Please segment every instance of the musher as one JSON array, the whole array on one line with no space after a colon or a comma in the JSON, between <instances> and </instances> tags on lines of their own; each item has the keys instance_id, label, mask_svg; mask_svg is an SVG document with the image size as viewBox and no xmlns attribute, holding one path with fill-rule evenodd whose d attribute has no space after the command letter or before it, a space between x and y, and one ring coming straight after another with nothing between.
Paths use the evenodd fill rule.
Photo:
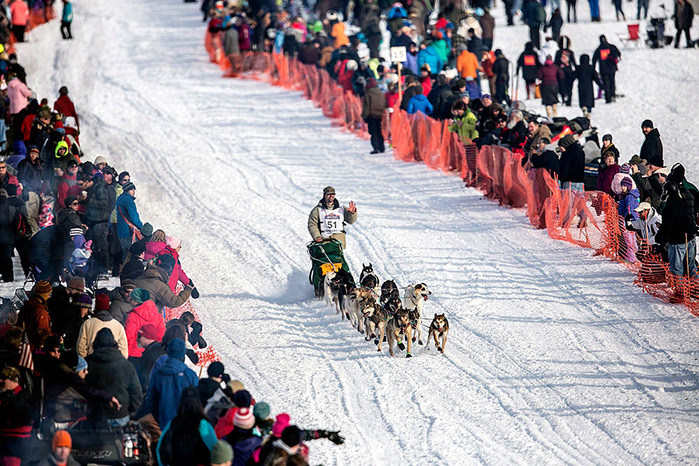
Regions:
<instances>
[{"instance_id":1,"label":"musher","mask_svg":"<svg viewBox=\"0 0 699 466\"><path fill-rule=\"evenodd\" d=\"M313 209L309 215L308 224L308 230L315 242L321 242L326 239L335 239L341 243L343 250L346 246L345 237L345 225L354 223L357 219L357 208L354 202L350 201L347 207L341 205L335 197L335 189L330 186L323 189L323 197Z\"/></svg>"}]
</instances>

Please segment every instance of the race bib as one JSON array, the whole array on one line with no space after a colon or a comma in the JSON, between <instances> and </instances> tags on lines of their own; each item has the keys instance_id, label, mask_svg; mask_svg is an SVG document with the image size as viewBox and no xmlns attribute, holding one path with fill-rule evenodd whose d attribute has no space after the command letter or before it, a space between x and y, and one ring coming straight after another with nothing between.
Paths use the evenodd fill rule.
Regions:
<instances>
[{"instance_id":1,"label":"race bib","mask_svg":"<svg viewBox=\"0 0 699 466\"><path fill-rule=\"evenodd\" d=\"M324 238L328 238L334 234L343 232L344 220L344 211L342 207L331 210L319 209L319 217L321 229L321 234Z\"/></svg>"},{"instance_id":2,"label":"race bib","mask_svg":"<svg viewBox=\"0 0 699 466\"><path fill-rule=\"evenodd\" d=\"M536 60L535 56L529 55L525 55L524 58L524 65L527 66L535 66L536 64Z\"/></svg>"},{"instance_id":3,"label":"race bib","mask_svg":"<svg viewBox=\"0 0 699 466\"><path fill-rule=\"evenodd\" d=\"M607 60L610 54L610 50L608 49L601 49L600 52L600 56L601 60Z\"/></svg>"}]
</instances>

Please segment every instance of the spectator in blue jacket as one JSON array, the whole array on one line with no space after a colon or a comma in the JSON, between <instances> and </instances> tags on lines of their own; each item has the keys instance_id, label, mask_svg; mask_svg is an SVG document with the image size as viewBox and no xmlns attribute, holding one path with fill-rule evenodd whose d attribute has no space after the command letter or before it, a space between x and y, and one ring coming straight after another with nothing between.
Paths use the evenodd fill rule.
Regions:
<instances>
[{"instance_id":1,"label":"spectator in blue jacket","mask_svg":"<svg viewBox=\"0 0 699 466\"><path fill-rule=\"evenodd\" d=\"M167 348L167 358L164 363L151 374L149 386L144 405L139 413L140 417L151 413L160 426L166 426L176 415L181 395L186 388L198 386L198 378L194 371L187 367L184 362L185 352L185 341L179 337L169 341Z\"/></svg>"},{"instance_id":2,"label":"spectator in blue jacket","mask_svg":"<svg viewBox=\"0 0 699 466\"><path fill-rule=\"evenodd\" d=\"M136 238L136 229L140 230L143 226L138 213L135 203L135 185L131 182L127 182L123 187L123 193L118 197L116 202L117 218L117 235L121 244L122 250L122 257L126 257L127 251Z\"/></svg>"},{"instance_id":3,"label":"spectator in blue jacket","mask_svg":"<svg viewBox=\"0 0 699 466\"><path fill-rule=\"evenodd\" d=\"M424 64L428 64L433 73L433 74L437 74L443 69L444 63L438 53L436 49L429 44L425 45L423 41L422 49L418 52L417 57L417 65L420 70Z\"/></svg>"},{"instance_id":4,"label":"spectator in blue jacket","mask_svg":"<svg viewBox=\"0 0 699 466\"><path fill-rule=\"evenodd\" d=\"M61 27L60 27L63 39L72 39L71 25L73 18L73 10L72 3L70 3L70 0L63 0L63 10L61 23Z\"/></svg>"},{"instance_id":5,"label":"spectator in blue jacket","mask_svg":"<svg viewBox=\"0 0 699 466\"><path fill-rule=\"evenodd\" d=\"M407 114L414 114L418 112L421 112L430 116L434 110L432 105L424 94L420 93L413 96L408 103Z\"/></svg>"}]
</instances>

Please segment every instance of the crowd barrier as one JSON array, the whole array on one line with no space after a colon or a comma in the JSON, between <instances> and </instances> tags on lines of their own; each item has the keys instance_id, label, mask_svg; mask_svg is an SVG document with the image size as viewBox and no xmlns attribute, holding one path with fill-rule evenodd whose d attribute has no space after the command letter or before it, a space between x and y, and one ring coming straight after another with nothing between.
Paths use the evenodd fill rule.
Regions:
<instances>
[{"instance_id":1,"label":"crowd barrier","mask_svg":"<svg viewBox=\"0 0 699 466\"><path fill-rule=\"evenodd\" d=\"M202 369L212 362L221 360L219 355L210 343L205 349L197 348L193 348L199 358L196 366L200 367L200 377ZM176 308L164 308L164 317L166 322L174 319L178 319L183 313L188 311L192 313L196 321L200 322L200 317L192 305L191 298L181 306ZM182 291L183 287L179 282L175 292L178 294Z\"/></svg>"},{"instance_id":2,"label":"crowd barrier","mask_svg":"<svg viewBox=\"0 0 699 466\"><path fill-rule=\"evenodd\" d=\"M479 150L475 144L463 144L456 134L449 132L447 122L434 120L421 113L410 115L396 107L391 115L386 113L385 135L390 140L395 158L408 162L423 162L430 168L458 175L470 186L480 189L486 197L497 201L502 205L526 209L531 225L539 229L546 229L551 238L569 242L595 251L595 255L601 255L623 264L636 275L635 283L648 293L667 302L683 303L694 315L699 315L699 279L690 280L670 274L668 264L634 233L626 230L624 220L618 213L618 205L612 197L602 192L579 192L559 188L558 183L545 169L525 170L521 163L521 156L499 146L483 146ZM361 119L361 100L353 94L345 92L329 76L327 72L280 54L248 53L227 57L223 52L220 35L206 32L205 46L213 63L217 63L224 72L224 76L260 80L292 90L299 90L339 126L364 138L368 137L366 126Z\"/></svg>"}]
</instances>

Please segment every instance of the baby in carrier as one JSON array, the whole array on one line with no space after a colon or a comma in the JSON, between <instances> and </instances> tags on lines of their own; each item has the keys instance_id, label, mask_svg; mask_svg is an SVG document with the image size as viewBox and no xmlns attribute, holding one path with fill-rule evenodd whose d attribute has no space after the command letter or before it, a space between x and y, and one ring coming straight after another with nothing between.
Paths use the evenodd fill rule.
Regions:
<instances>
[{"instance_id":1,"label":"baby in carrier","mask_svg":"<svg viewBox=\"0 0 699 466\"><path fill-rule=\"evenodd\" d=\"M70 267L75 275L86 277L89 270L89 260L92 255L91 244L92 246L92 241L86 241L84 235L77 235L73 237L73 243L74 249L69 260Z\"/></svg>"}]
</instances>

